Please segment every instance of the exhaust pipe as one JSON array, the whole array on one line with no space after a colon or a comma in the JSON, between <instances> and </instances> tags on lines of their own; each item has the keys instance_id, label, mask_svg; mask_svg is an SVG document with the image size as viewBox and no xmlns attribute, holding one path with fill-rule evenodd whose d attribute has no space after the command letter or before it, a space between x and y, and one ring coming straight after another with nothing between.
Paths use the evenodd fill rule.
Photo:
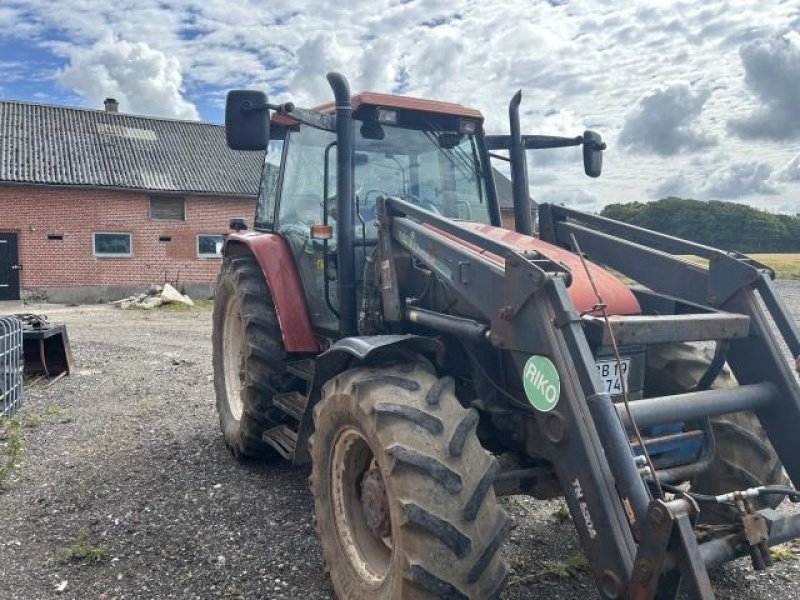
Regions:
<instances>
[{"instance_id":1,"label":"exhaust pipe","mask_svg":"<svg viewBox=\"0 0 800 600\"><path fill-rule=\"evenodd\" d=\"M335 107L337 142L337 231L338 279L340 335L344 337L357 335L356 289L355 284L354 226L352 166L353 146L352 123L352 107L349 83L345 77L338 73L332 72L327 74L327 79L335 97Z\"/></svg>"},{"instance_id":2,"label":"exhaust pipe","mask_svg":"<svg viewBox=\"0 0 800 600\"><path fill-rule=\"evenodd\" d=\"M509 105L510 138L509 151L512 180L512 190L514 206L515 230L521 234L532 235L533 230L532 206L529 192L526 159L526 152L522 138L519 114L519 106L521 102L522 93L520 89L512 98Z\"/></svg>"}]
</instances>

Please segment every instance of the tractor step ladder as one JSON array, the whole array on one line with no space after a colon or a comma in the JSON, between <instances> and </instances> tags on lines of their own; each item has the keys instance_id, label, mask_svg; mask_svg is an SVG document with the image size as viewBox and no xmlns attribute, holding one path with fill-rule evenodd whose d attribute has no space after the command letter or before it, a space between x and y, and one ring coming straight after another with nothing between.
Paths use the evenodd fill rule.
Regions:
<instances>
[{"instance_id":1,"label":"tractor step ladder","mask_svg":"<svg viewBox=\"0 0 800 600\"><path fill-rule=\"evenodd\" d=\"M291 461L294 457L298 438L297 426L291 426L287 424L282 424L265 431L262 436L263 441L274 449L284 458ZM307 394L299 391L292 391L277 394L273 397L272 404L299 424L303 416L307 400ZM315 362L311 359L287 362L285 366L287 372L302 380L308 389L313 378Z\"/></svg>"},{"instance_id":2,"label":"tractor step ladder","mask_svg":"<svg viewBox=\"0 0 800 600\"><path fill-rule=\"evenodd\" d=\"M288 425L284 424L270 429L263 433L262 438L264 442L268 444L273 448L284 458L292 461L297 441L297 432L292 429Z\"/></svg>"},{"instance_id":3,"label":"tractor step ladder","mask_svg":"<svg viewBox=\"0 0 800 600\"><path fill-rule=\"evenodd\" d=\"M273 399L273 405L281 410L299 422L304 412L307 400L306 396L300 392L296 391L286 392L287 393L276 394Z\"/></svg>"},{"instance_id":4,"label":"tractor step ladder","mask_svg":"<svg viewBox=\"0 0 800 600\"><path fill-rule=\"evenodd\" d=\"M314 375L314 366L315 364L313 359L303 359L305 360L293 361L286 364L286 370L293 375L309 383L310 383Z\"/></svg>"}]
</instances>

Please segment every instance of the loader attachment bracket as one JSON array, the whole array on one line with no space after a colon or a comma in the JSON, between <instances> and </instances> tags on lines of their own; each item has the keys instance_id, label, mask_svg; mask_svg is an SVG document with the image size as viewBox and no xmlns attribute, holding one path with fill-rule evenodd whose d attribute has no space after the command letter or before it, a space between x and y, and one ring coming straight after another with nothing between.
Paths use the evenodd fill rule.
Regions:
<instances>
[{"instance_id":1,"label":"loader attachment bracket","mask_svg":"<svg viewBox=\"0 0 800 600\"><path fill-rule=\"evenodd\" d=\"M694 528L699 512L697 504L686 495L669 501L653 500L648 507L642 529L642 533L631 576L629 591L631 600L650 600L656 597L666 600L675 598L682 578L686 578L696 598L713 598L713 591L695 535ZM664 567L670 551L677 557L679 569L667 572Z\"/></svg>"}]
</instances>

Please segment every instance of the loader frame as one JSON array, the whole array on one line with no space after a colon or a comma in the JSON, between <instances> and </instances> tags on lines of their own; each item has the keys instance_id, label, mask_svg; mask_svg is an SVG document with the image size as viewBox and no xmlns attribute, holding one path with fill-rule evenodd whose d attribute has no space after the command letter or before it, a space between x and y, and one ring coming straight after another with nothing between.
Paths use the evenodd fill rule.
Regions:
<instances>
[{"instance_id":1,"label":"loader frame","mask_svg":"<svg viewBox=\"0 0 800 600\"><path fill-rule=\"evenodd\" d=\"M570 271L541 254L530 256L398 198L385 198L380 209L381 262L384 317L388 322L414 322L447 335L487 341L501 352L521 379L526 360L533 355L547 355L561 375L561 398L554 411L538 412L521 396L515 406L547 449L599 588L604 597L674 598L682 578L698 598L714 597L706 568L749 552L750 546L741 533L698 543L694 530L699 508L688 494L666 501L654 497L645 484L642 469L632 453L625 413L601 384L587 334L594 329L593 316L578 314L568 294ZM630 403L634 418L653 425L743 410L754 410L793 481L800 481L800 456L796 451L796 432L800 430L800 387L769 327L770 316L794 357L800 352L796 327L774 289L769 269L743 255L730 253L565 208L541 204L541 238L569 248L576 241L590 258L638 280L648 288L636 290L644 305L659 305L658 315L636 317L626 331L643 344L671 341L715 340L720 335L729 338L727 360L741 386L730 390L709 390ZM423 264L454 292L472 304L485 318L479 321L409 306L398 280L398 262L410 258ZM767 526L768 536L763 548L800 535L800 515L787 518L768 508L755 517ZM711 260L708 269L669 253L694 254ZM671 312L690 322L677 333L670 326ZM487 253L502 258L502 262L487 258ZM639 244L623 239L622 235L636 238Z\"/></svg>"}]
</instances>

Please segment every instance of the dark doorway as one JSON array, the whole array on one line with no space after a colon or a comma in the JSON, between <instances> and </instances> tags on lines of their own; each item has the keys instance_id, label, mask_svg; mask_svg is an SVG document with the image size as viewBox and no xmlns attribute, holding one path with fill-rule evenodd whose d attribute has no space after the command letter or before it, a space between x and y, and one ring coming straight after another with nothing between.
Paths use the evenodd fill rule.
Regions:
<instances>
[{"instance_id":1,"label":"dark doorway","mask_svg":"<svg viewBox=\"0 0 800 600\"><path fill-rule=\"evenodd\" d=\"M17 234L0 232L0 300L20 300L20 292L19 271L21 267L18 263L18 259Z\"/></svg>"}]
</instances>

